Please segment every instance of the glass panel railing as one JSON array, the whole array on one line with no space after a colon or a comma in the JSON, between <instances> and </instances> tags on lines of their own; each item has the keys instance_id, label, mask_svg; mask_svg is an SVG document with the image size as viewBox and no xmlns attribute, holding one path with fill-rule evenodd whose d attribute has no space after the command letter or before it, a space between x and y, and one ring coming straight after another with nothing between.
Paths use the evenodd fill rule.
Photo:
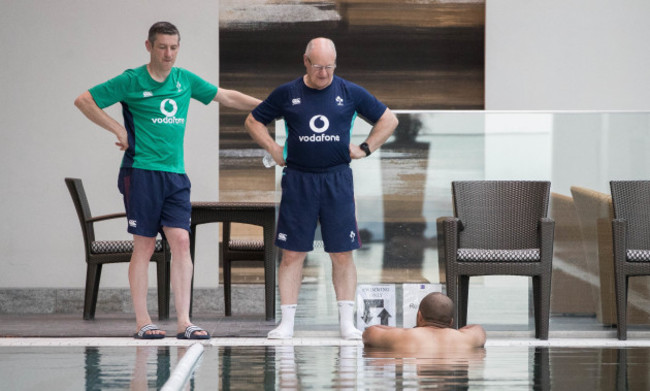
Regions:
<instances>
[{"instance_id":1,"label":"glass panel railing","mask_svg":"<svg viewBox=\"0 0 650 391\"><path fill-rule=\"evenodd\" d=\"M556 316L565 315L595 317L602 324L615 324L611 237L607 230L609 207L609 181L615 179L650 179L650 112L574 112L398 111L399 127L383 147L367 158L353 162L358 221L365 248L356 252L359 284L444 283L437 252L436 221L438 217L452 215L451 182L455 180L548 180L552 182L549 214L556 222L552 303L551 312ZM495 277L472 278L468 322L522 324L529 324L529 278ZM320 294L332 296L330 262L316 238L316 251L309 255L305 265L305 284L313 283ZM650 280L640 277L632 285L630 296L630 323L649 323ZM353 129L352 142L358 144L364 141L371 128L365 121L358 119ZM286 137L283 121L276 122L276 140L283 146ZM276 168L276 200L280 199L281 169ZM328 305L322 314L315 308L316 316L337 316Z\"/></svg>"}]
</instances>

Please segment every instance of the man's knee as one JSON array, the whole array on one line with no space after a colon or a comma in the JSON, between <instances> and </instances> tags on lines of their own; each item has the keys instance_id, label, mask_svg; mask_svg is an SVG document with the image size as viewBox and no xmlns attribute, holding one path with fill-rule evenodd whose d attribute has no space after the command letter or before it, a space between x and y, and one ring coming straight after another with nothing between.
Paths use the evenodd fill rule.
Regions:
<instances>
[{"instance_id":1,"label":"man's knee","mask_svg":"<svg viewBox=\"0 0 650 391\"><path fill-rule=\"evenodd\" d=\"M189 234L187 230L180 228L174 228L164 227L165 236L170 245L171 249L177 249L181 251L189 250L190 243Z\"/></svg>"},{"instance_id":2,"label":"man's knee","mask_svg":"<svg viewBox=\"0 0 650 391\"><path fill-rule=\"evenodd\" d=\"M354 264L353 252L343 252L341 253L331 253L329 254L332 261L333 267L346 267Z\"/></svg>"},{"instance_id":3,"label":"man's knee","mask_svg":"<svg viewBox=\"0 0 650 391\"><path fill-rule=\"evenodd\" d=\"M298 252L286 250L283 250L282 257L281 266L286 267L296 265L301 265L306 257L306 253L302 252Z\"/></svg>"},{"instance_id":4,"label":"man's knee","mask_svg":"<svg viewBox=\"0 0 650 391\"><path fill-rule=\"evenodd\" d=\"M133 235L134 241L134 252L144 254L148 253L152 255L155 249L156 237L149 237L137 235Z\"/></svg>"}]
</instances>

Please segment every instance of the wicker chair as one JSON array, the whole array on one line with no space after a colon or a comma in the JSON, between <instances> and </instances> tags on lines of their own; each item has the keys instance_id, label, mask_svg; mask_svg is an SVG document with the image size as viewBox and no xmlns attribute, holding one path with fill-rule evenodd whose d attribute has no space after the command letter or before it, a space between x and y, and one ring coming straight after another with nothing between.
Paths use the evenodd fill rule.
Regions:
<instances>
[{"instance_id":1,"label":"wicker chair","mask_svg":"<svg viewBox=\"0 0 650 391\"><path fill-rule=\"evenodd\" d=\"M224 289L225 315L231 317L231 264L236 261L253 261L262 263L262 267L265 261L264 254L264 240L239 240L231 239L231 222L223 222L222 258Z\"/></svg>"},{"instance_id":2,"label":"wicker chair","mask_svg":"<svg viewBox=\"0 0 650 391\"><path fill-rule=\"evenodd\" d=\"M553 247L554 221L546 217L549 203L550 182L544 181L452 181L452 193L455 217L442 217L437 220L439 256L446 267L447 294L455 304L454 327L466 326L469 283L470 276L495 275L516 275L532 277L534 295L535 337L548 340Z\"/></svg>"},{"instance_id":3,"label":"wicker chair","mask_svg":"<svg viewBox=\"0 0 650 391\"><path fill-rule=\"evenodd\" d=\"M103 264L129 262L133 249L133 241L127 240L107 240L99 241L95 240L94 223L107 220L125 217L125 213L119 213L97 216L92 216L89 205L81 179L75 178L65 178L65 182L72 198L80 223L83 235L87 269L84 305L83 318L87 320L94 319L102 268ZM151 261L157 263L158 306L159 320L165 320L169 318L170 286L170 261L171 257L168 245L164 240L157 240Z\"/></svg>"},{"instance_id":4,"label":"wicker chair","mask_svg":"<svg viewBox=\"0 0 650 391\"><path fill-rule=\"evenodd\" d=\"M614 218L612 222L614 257L614 265L617 317L617 335L619 340L627 340L627 309L629 277L650 275L650 181L610 181L614 212Z\"/></svg>"}]
</instances>

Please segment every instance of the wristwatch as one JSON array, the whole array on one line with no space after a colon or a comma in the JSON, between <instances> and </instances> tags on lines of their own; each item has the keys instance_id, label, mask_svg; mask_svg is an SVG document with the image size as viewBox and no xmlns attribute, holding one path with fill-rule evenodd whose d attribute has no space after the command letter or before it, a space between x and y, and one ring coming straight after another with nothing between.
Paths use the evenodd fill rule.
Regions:
<instances>
[{"instance_id":1,"label":"wristwatch","mask_svg":"<svg viewBox=\"0 0 650 391\"><path fill-rule=\"evenodd\" d=\"M367 143L365 142L364 142L359 145L359 148L365 152L366 156L366 157L371 155L371 152L369 147Z\"/></svg>"}]
</instances>

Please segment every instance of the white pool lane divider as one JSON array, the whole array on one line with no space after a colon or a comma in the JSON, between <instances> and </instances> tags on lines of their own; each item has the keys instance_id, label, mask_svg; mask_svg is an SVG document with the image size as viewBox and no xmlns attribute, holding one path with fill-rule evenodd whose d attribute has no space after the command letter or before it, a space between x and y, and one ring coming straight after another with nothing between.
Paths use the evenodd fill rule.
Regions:
<instances>
[{"instance_id":1,"label":"white pool lane divider","mask_svg":"<svg viewBox=\"0 0 650 391\"><path fill-rule=\"evenodd\" d=\"M170 376L161 389L161 391L179 391L184 389L196 367L203 353L204 349L203 344L196 343L191 345L173 370Z\"/></svg>"}]
</instances>

